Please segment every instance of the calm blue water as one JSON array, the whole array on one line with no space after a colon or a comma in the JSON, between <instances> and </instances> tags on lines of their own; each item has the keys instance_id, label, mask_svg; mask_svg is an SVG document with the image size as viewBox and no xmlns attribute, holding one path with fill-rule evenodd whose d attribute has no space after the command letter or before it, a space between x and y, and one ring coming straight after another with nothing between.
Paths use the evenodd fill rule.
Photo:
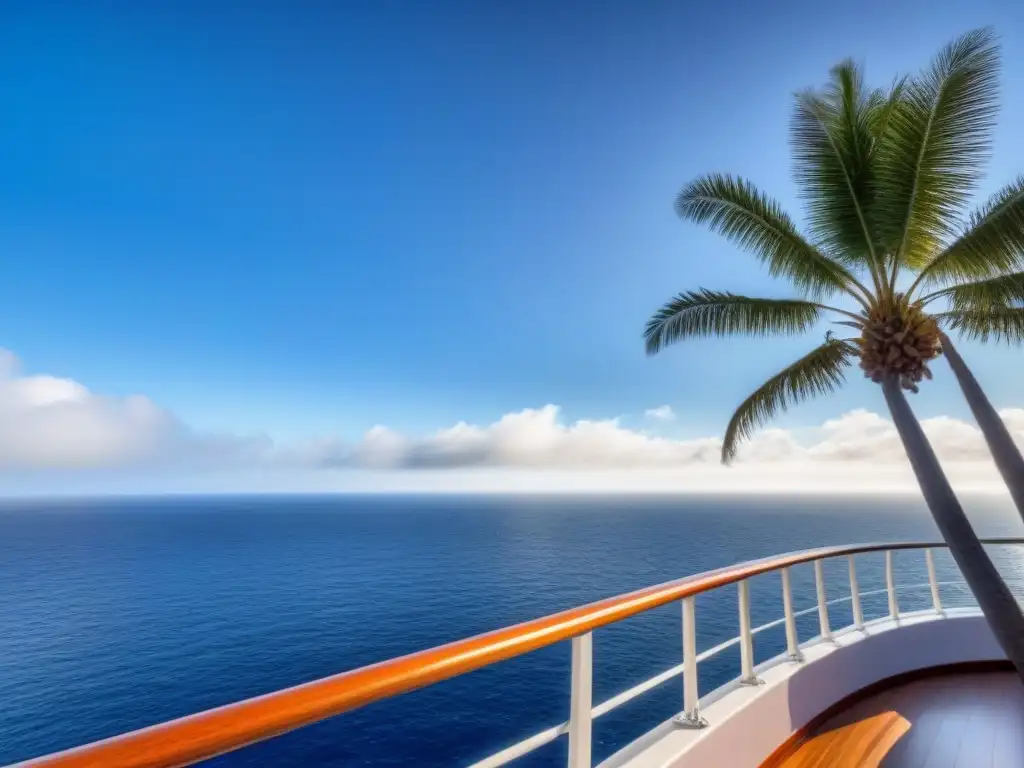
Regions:
<instances>
[{"instance_id":1,"label":"calm blue water","mask_svg":"<svg viewBox=\"0 0 1024 768\"><path fill-rule=\"evenodd\" d=\"M814 545L936 537L924 507L913 499L445 498L330 498L221 498L68 502L4 502L0 515L0 765L302 682L618 593L741 560ZM462 765L567 718L570 646L562 644L209 761L216 766ZM678 662L681 652L679 606L669 606L595 633L595 701L600 701ZM595 722L595 759L599 759L680 709L681 685L677 678ZM734 588L702 596L697 603L699 649L737 634ZM1002 501L966 500L978 528L987 535L1024 535L1024 525ZM755 625L781 616L778 575L765 575L753 583ZM738 655L726 653L701 667L702 691L737 675ZM906 584L926 581L920 552L897 556L898 580ZM564 738L522 759L521 765L564 765L566 745ZM862 590L883 587L882 557L865 556L860 566ZM798 608L813 605L812 571L808 566L794 574ZM780 629L757 636L758 661L779 653L785 642ZM997 556L1009 579L1024 574L1024 553L1003 549ZM845 561L828 565L830 598L846 592ZM901 598L901 607L925 606L926 590ZM871 616L887 610L882 596L865 604ZM815 617L801 624L802 637L813 636ZM951 587L944 592L951 605L965 598ZM940 578L951 577L945 554L940 560ZM833 625L849 623L841 608L835 612Z\"/></svg>"}]
</instances>

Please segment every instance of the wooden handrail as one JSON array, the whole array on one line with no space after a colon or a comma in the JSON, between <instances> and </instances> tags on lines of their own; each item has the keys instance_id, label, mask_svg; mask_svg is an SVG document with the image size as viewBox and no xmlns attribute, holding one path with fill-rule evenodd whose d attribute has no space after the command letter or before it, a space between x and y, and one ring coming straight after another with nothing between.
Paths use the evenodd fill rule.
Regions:
<instances>
[{"instance_id":1,"label":"wooden handrail","mask_svg":"<svg viewBox=\"0 0 1024 768\"><path fill-rule=\"evenodd\" d=\"M401 693L406 693L529 652L633 616L639 613L761 574L820 559L879 551L946 547L942 542L907 542L824 547L750 561L671 581L508 627L260 696L18 764L10 768L173 768L190 765ZM1024 538L983 539L986 544L1023 544Z\"/></svg>"}]
</instances>

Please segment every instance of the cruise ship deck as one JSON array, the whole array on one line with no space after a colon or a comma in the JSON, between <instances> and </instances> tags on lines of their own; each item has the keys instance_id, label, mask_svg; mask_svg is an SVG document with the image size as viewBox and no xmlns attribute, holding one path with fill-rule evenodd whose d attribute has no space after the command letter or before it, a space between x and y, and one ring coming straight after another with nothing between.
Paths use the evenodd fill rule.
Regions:
<instances>
[{"instance_id":1,"label":"cruise ship deck","mask_svg":"<svg viewBox=\"0 0 1024 768\"><path fill-rule=\"evenodd\" d=\"M853 768L861 766L882 766L886 768L995 768L1024 765L1024 688L1015 673L990 670L985 672L939 674L897 685L861 699L811 730L805 740L765 763L765 768Z\"/></svg>"}]
</instances>

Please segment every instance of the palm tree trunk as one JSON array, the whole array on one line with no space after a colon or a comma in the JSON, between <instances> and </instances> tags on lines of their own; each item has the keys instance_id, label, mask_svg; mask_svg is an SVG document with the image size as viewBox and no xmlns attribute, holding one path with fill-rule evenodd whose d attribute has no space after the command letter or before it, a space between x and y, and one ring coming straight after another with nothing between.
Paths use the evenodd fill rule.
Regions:
<instances>
[{"instance_id":1,"label":"palm tree trunk","mask_svg":"<svg viewBox=\"0 0 1024 768\"><path fill-rule=\"evenodd\" d=\"M944 333L940 336L945 356L957 379L961 389L982 432L995 462L1008 488L1020 515L1024 518L1024 458L1002 420L990 402L974 376L948 337Z\"/></svg>"},{"instance_id":2,"label":"palm tree trunk","mask_svg":"<svg viewBox=\"0 0 1024 768\"><path fill-rule=\"evenodd\" d=\"M1024 614L974 532L897 380L891 377L883 381L883 390L888 407L930 511L940 531L990 627L996 639L1024 682Z\"/></svg>"}]
</instances>

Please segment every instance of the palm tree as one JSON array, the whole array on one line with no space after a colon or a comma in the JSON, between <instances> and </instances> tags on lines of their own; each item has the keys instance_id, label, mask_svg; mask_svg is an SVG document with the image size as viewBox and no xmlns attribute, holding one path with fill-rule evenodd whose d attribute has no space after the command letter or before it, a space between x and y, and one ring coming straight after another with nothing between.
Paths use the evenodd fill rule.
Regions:
<instances>
[{"instance_id":1,"label":"palm tree","mask_svg":"<svg viewBox=\"0 0 1024 768\"><path fill-rule=\"evenodd\" d=\"M777 202L742 178L716 174L699 177L681 191L675 205L681 218L707 226L758 257L772 276L788 279L799 296L792 298L757 298L704 288L679 294L652 316L644 330L648 355L690 338L733 335L793 335L810 331L829 315L855 332L849 339L826 334L825 342L770 378L739 405L725 432L721 460L729 464L742 441L787 406L839 389L849 366L858 361L866 377L879 384L930 511L999 643L1024 680L1024 615L975 534L904 394L932 376L929 365L942 351L945 328L984 339L1020 340L1024 335L1024 309L1012 303L1020 294L1022 259L1022 185L1011 185L971 219L965 233L956 236L957 216L974 189L986 157L995 113L999 51L990 29L969 32L945 47L922 74L898 80L886 89L868 89L859 66L848 59L832 69L827 86L798 93L790 129L796 180L806 206L807 236L803 235ZM910 287L900 290L901 279L913 275Z\"/></svg>"},{"instance_id":2,"label":"palm tree","mask_svg":"<svg viewBox=\"0 0 1024 768\"><path fill-rule=\"evenodd\" d=\"M1020 515L1024 520L1024 460L1008 429L990 402L974 376L948 337L943 333L940 337L947 361L954 373L980 428ZM1010 341L1024 337L1024 323L1020 318L1024 311L1019 298L1000 308L1009 327L1003 333ZM969 337L985 339L990 333L990 321L986 321L980 328L962 327ZM1004 278L998 277L991 280L978 281L975 285L991 284ZM1024 274L1006 275L1024 284ZM1018 289L1024 295L1024 288Z\"/></svg>"}]
</instances>

